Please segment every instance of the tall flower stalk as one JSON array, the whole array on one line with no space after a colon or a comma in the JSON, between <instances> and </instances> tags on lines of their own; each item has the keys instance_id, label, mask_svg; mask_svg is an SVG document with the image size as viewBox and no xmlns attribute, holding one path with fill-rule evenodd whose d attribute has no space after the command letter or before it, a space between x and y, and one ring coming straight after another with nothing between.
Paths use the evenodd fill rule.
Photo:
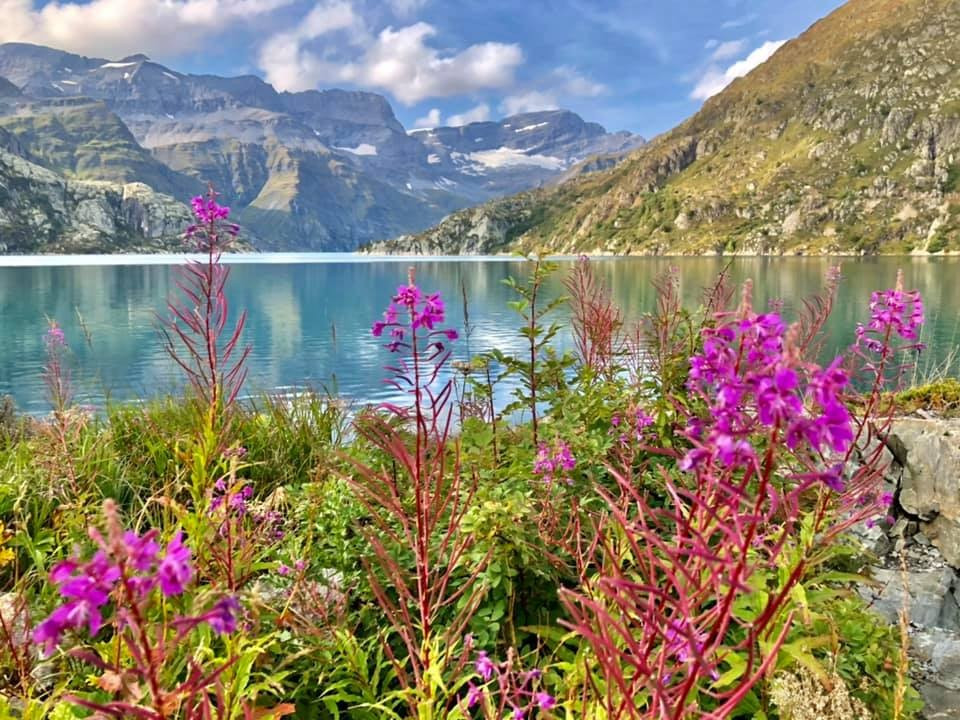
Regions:
<instances>
[{"instance_id":1,"label":"tall flower stalk","mask_svg":"<svg viewBox=\"0 0 960 720\"><path fill-rule=\"evenodd\" d=\"M792 591L815 561L818 549L833 541L842 530L882 513L889 501L880 491L881 464L877 453L851 473L846 465L863 430L871 423L870 409L881 386L875 384L864 418L853 418L844 402L851 380L838 359L824 367L805 359L801 350L810 338L803 331L817 322L788 327L776 313L755 314L748 284L739 311L716 314L712 325L701 330L702 351L691 358L688 389L706 410L689 416L686 432L691 448L682 455L665 447L651 450L678 458L681 475L661 469L667 497L650 498L630 466L610 469L619 486L618 494L606 493L610 518L599 527L598 575L585 578L582 589L562 592L571 619L566 623L587 640L604 681L600 703L611 717L682 720L689 717L726 718L773 664L791 626ZM875 310L870 329L886 338L870 348L883 358L898 321Z\"/></svg>"},{"instance_id":2,"label":"tall flower stalk","mask_svg":"<svg viewBox=\"0 0 960 720\"><path fill-rule=\"evenodd\" d=\"M204 435L213 453L224 451L226 445L225 437L229 426L231 409L246 377L246 362L251 347L239 345L246 318L246 311L242 312L228 332L229 307L225 290L230 273L230 268L222 263L222 253L232 246L239 232L239 226L227 222L230 208L217 204L218 195L211 184L205 196L193 197L192 206L197 222L186 230L186 240L193 244L193 249L204 256L202 260L191 260L177 269L176 285L182 296L168 301L169 318L162 323L166 351L185 373L201 405L204 419Z\"/></svg>"},{"instance_id":3,"label":"tall flower stalk","mask_svg":"<svg viewBox=\"0 0 960 720\"><path fill-rule=\"evenodd\" d=\"M380 412L370 412L357 420L357 431L384 455L376 465L355 462L356 473L345 478L373 520L364 533L374 553L369 577L374 595L404 647L407 658L397 657L387 645L402 684L418 692L407 699L412 709L432 707L435 681L453 659L452 653L480 599L476 578L486 565L485 560L462 569L461 565L474 540L460 526L474 496L476 481L463 478L458 444L450 438L453 415L452 381L443 375L450 356L449 344L459 336L454 329L444 329L445 307L439 293L425 293L416 285L412 268L407 285L399 287L382 319L373 324L373 336L389 339L385 346L395 357L387 383L410 400L383 404Z\"/></svg>"}]
</instances>

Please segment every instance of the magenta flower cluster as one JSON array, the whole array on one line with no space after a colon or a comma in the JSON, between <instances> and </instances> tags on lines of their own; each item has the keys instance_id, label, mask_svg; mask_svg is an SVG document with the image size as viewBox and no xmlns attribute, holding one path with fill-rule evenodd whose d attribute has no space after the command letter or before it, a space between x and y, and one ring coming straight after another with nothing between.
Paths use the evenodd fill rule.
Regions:
<instances>
[{"instance_id":1,"label":"magenta flower cluster","mask_svg":"<svg viewBox=\"0 0 960 720\"><path fill-rule=\"evenodd\" d=\"M62 329L56 322L52 322L44 337L44 342L49 352L59 350L66 347L66 340L65 335Z\"/></svg>"},{"instance_id":2,"label":"magenta flower cluster","mask_svg":"<svg viewBox=\"0 0 960 720\"><path fill-rule=\"evenodd\" d=\"M608 434L615 436L619 445L626 446L632 441L641 442L645 439L647 428L654 424L654 419L639 406L634 409L623 413L615 413L611 418L611 427Z\"/></svg>"},{"instance_id":3,"label":"magenta flower cluster","mask_svg":"<svg viewBox=\"0 0 960 720\"><path fill-rule=\"evenodd\" d=\"M559 440L550 445L540 442L533 468L533 474L541 478L545 483L550 484L557 480L561 480L571 485L573 481L570 474L576 467L576 460L568 444Z\"/></svg>"},{"instance_id":4,"label":"magenta flower cluster","mask_svg":"<svg viewBox=\"0 0 960 720\"><path fill-rule=\"evenodd\" d=\"M140 535L132 531L125 531L109 543L94 529L89 533L99 547L90 559L83 561L75 557L54 565L49 578L65 601L34 629L33 638L48 654L60 645L66 632L79 630L85 627L91 636L96 635L104 624L104 609L113 598L118 604L117 617L125 616L131 606L137 607L146 602L156 588L166 597L181 595L194 576L190 550L183 542L182 534L178 532L161 552L156 530ZM217 633L234 632L239 606L235 598L223 598L206 614L191 621L207 622Z\"/></svg>"},{"instance_id":5,"label":"magenta flower cluster","mask_svg":"<svg viewBox=\"0 0 960 720\"><path fill-rule=\"evenodd\" d=\"M391 352L398 352L403 348L410 347L411 335L421 328L427 331L432 336L442 336L451 341L458 338L458 332L452 329L436 330L437 326L445 321L445 305L439 293L425 294L413 283L398 287L397 291L384 313L383 320L374 322L372 329L373 336L381 338L387 329L391 340L386 346Z\"/></svg>"},{"instance_id":6,"label":"magenta flower cluster","mask_svg":"<svg viewBox=\"0 0 960 720\"><path fill-rule=\"evenodd\" d=\"M721 319L717 326L702 331L703 353L692 357L688 386L707 400L709 408L708 420L694 419L687 430L695 446L682 460L681 467L688 471L713 462L729 467L755 466L757 458L753 440L757 431L763 431L792 450L808 447L814 454L845 453L854 439L852 419L840 396L850 381L838 358L826 368L802 360L793 342L793 336L777 313L756 314L749 310L742 310L734 319ZM835 473L830 473L828 482L838 490L841 485Z\"/></svg>"},{"instance_id":7,"label":"magenta flower cluster","mask_svg":"<svg viewBox=\"0 0 960 720\"><path fill-rule=\"evenodd\" d=\"M181 594L192 578L191 551L183 544L182 534L178 532L171 540L163 553L156 540L157 531L150 531L142 536L130 531L124 533L121 543L109 546L96 531L91 530L91 535L101 547L89 560L68 559L55 565L50 574L50 581L59 588L59 594L67 601L34 629L34 640L49 652L59 645L66 630L78 630L86 626L91 636L96 634L103 625L103 609L120 583L132 596L131 601L142 602L157 586L166 598Z\"/></svg>"},{"instance_id":8,"label":"magenta flower cluster","mask_svg":"<svg viewBox=\"0 0 960 720\"><path fill-rule=\"evenodd\" d=\"M221 536L227 533L226 523L232 520L240 521L248 516L253 523L268 539L277 541L282 539L285 535L285 518L280 512L273 510L267 510L251 513L249 505L254 493L252 486L245 485L236 490L230 487L226 478L220 478L214 484L208 513L212 516L221 512L225 522L220 527Z\"/></svg>"},{"instance_id":9,"label":"magenta flower cluster","mask_svg":"<svg viewBox=\"0 0 960 720\"><path fill-rule=\"evenodd\" d=\"M482 701L487 693L495 692L500 695L498 704L509 707L510 717L514 720L523 720L536 710L549 711L555 708L557 704L556 697L537 687L543 673L537 668L527 671L517 671L509 661L497 663L484 651L479 651L474 662L474 669L483 682L479 685L469 681L465 699L466 709L472 709Z\"/></svg>"},{"instance_id":10,"label":"magenta flower cluster","mask_svg":"<svg viewBox=\"0 0 960 720\"><path fill-rule=\"evenodd\" d=\"M924 321L924 305L918 290L904 291L902 272L898 272L896 285L893 289L872 292L869 306L870 312L870 319L867 325L859 324L856 330L857 343L875 353L886 356L893 351L890 341L897 338L911 342L910 348L918 349L923 347L917 343L919 336L919 329Z\"/></svg>"},{"instance_id":11,"label":"magenta flower cluster","mask_svg":"<svg viewBox=\"0 0 960 720\"><path fill-rule=\"evenodd\" d=\"M667 652L680 663L703 662L703 657L705 650L705 644L708 638L708 633L703 630L696 629L690 621L686 619L669 621L664 638ZM714 666L709 669L709 677L715 681L719 679L719 674ZM669 684L673 679L671 675L667 675L663 679L664 684Z\"/></svg>"},{"instance_id":12,"label":"magenta flower cluster","mask_svg":"<svg viewBox=\"0 0 960 720\"><path fill-rule=\"evenodd\" d=\"M211 187L205 196L196 196L192 198L191 204L194 215L197 220L197 224L189 225L185 233L187 238L193 238L203 230L205 234L209 236L211 231L218 227L224 227L220 223L228 218L230 214L230 208L219 205L216 199L220 193L215 192ZM239 226L234 224L226 224L226 230L229 235L234 237L239 234ZM207 237L207 241L215 241L217 238Z\"/></svg>"},{"instance_id":13,"label":"magenta flower cluster","mask_svg":"<svg viewBox=\"0 0 960 720\"><path fill-rule=\"evenodd\" d=\"M211 514L223 507L229 512L238 516L246 516L248 501L253 497L253 488L247 485L234 492L229 488L225 478L220 478L214 484L210 505Z\"/></svg>"}]
</instances>

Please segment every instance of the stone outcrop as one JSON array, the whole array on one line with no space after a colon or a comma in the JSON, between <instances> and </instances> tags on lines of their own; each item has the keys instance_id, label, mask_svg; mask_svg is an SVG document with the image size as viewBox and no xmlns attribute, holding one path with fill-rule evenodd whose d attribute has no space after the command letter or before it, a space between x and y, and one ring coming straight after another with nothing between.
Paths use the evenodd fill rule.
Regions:
<instances>
[{"instance_id":1,"label":"stone outcrop","mask_svg":"<svg viewBox=\"0 0 960 720\"><path fill-rule=\"evenodd\" d=\"M879 555L883 564L872 569L872 584L861 587L861 594L870 601L874 609L891 623L897 622L902 608L908 609L911 649L914 665L914 678L927 704L924 717L928 720L960 719L960 420L909 417L896 420L892 426L886 455L888 488L894 493L894 522L858 531L867 546ZM901 568L901 554L907 567Z\"/></svg>"},{"instance_id":2,"label":"stone outcrop","mask_svg":"<svg viewBox=\"0 0 960 720\"><path fill-rule=\"evenodd\" d=\"M116 183L70 180L0 147L0 253L70 252L153 251L182 249L182 232L192 219L189 210L185 205L140 183Z\"/></svg>"}]
</instances>

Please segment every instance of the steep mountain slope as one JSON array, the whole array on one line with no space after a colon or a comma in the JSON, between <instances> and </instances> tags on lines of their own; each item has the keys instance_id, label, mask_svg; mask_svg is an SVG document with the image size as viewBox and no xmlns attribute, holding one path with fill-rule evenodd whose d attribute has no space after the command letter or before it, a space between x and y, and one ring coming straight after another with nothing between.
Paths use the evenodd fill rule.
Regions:
<instances>
[{"instance_id":1,"label":"steep mountain slope","mask_svg":"<svg viewBox=\"0 0 960 720\"><path fill-rule=\"evenodd\" d=\"M384 97L370 93L336 90L280 93L258 78L181 74L138 55L115 61L83 57L40 46L14 43L0 45L0 74L21 90L23 95L0 105L0 124L43 148L37 155L49 168L76 176L112 180L135 178L184 201L195 186L213 179L227 201L260 236L263 249L351 249L364 242L426 228L454 210L551 181L585 156L634 148L643 140L626 133L610 134L570 113L554 112L496 123L407 134ZM75 115L101 107L118 120L101 116L113 159L97 167L85 150L92 142L90 128L62 128L42 115L64 115L60 107L70 107L72 126L84 125ZM116 144L123 137L154 157L154 166L126 142L122 151Z\"/></svg>"},{"instance_id":2,"label":"steep mountain slope","mask_svg":"<svg viewBox=\"0 0 960 720\"><path fill-rule=\"evenodd\" d=\"M701 111L673 130L655 139L611 170L575 178L554 189L534 191L454 215L429 232L376 247L383 251L453 252L538 247L557 252L676 253L726 253L935 252L960 249L960 4L954 0L852 0L782 48L768 61L705 103Z\"/></svg>"},{"instance_id":3,"label":"steep mountain slope","mask_svg":"<svg viewBox=\"0 0 960 720\"><path fill-rule=\"evenodd\" d=\"M141 183L115 183L69 180L26 159L17 152L22 149L14 136L0 128L0 253L152 251L182 249L182 231L190 219L188 208L169 197L161 195Z\"/></svg>"},{"instance_id":4,"label":"steep mountain slope","mask_svg":"<svg viewBox=\"0 0 960 720\"><path fill-rule=\"evenodd\" d=\"M143 182L159 192L179 198L187 198L202 191L203 183L174 172L141 147L121 120L102 103L76 98L23 103L8 114L0 116L0 125L18 138L22 145L30 148L31 156L49 168L73 178L102 180L121 183Z\"/></svg>"}]
</instances>

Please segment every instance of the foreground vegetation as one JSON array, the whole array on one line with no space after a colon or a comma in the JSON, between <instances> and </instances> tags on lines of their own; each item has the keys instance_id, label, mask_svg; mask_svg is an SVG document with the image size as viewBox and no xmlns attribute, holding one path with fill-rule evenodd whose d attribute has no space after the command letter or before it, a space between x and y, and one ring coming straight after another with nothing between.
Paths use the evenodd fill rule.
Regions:
<instances>
[{"instance_id":1,"label":"foreground vegetation","mask_svg":"<svg viewBox=\"0 0 960 720\"><path fill-rule=\"evenodd\" d=\"M816 360L839 275L791 321L752 308L749 284L738 297L721 276L696 310L680 306L675 275L660 277L658 310L630 328L583 260L566 280L570 298L545 303L540 291L553 266L534 259L528 278L512 283L519 328L529 350L518 358L494 352L452 368L450 348L468 328L447 328L443 299L418 288L412 273L373 326L401 401L349 413L337 400L315 395L239 403L247 363L242 319L229 326L220 253L236 233L212 194L194 202L199 224L189 230L208 260L185 267L165 332L169 350L190 382L186 397L110 409L99 418L72 407L65 336L55 324L47 332L46 378L54 413L42 423L0 413L0 589L0 717L253 718L714 718L912 718L918 712L900 629L883 626L852 590L867 559L849 531L858 524L884 522L892 499L883 489L884 445L906 351L916 349L923 302L902 287L876 294L846 356L822 367ZM557 353L551 311L569 301L576 351ZM507 408L494 408L494 391L504 381L516 389Z\"/></svg>"}]
</instances>

